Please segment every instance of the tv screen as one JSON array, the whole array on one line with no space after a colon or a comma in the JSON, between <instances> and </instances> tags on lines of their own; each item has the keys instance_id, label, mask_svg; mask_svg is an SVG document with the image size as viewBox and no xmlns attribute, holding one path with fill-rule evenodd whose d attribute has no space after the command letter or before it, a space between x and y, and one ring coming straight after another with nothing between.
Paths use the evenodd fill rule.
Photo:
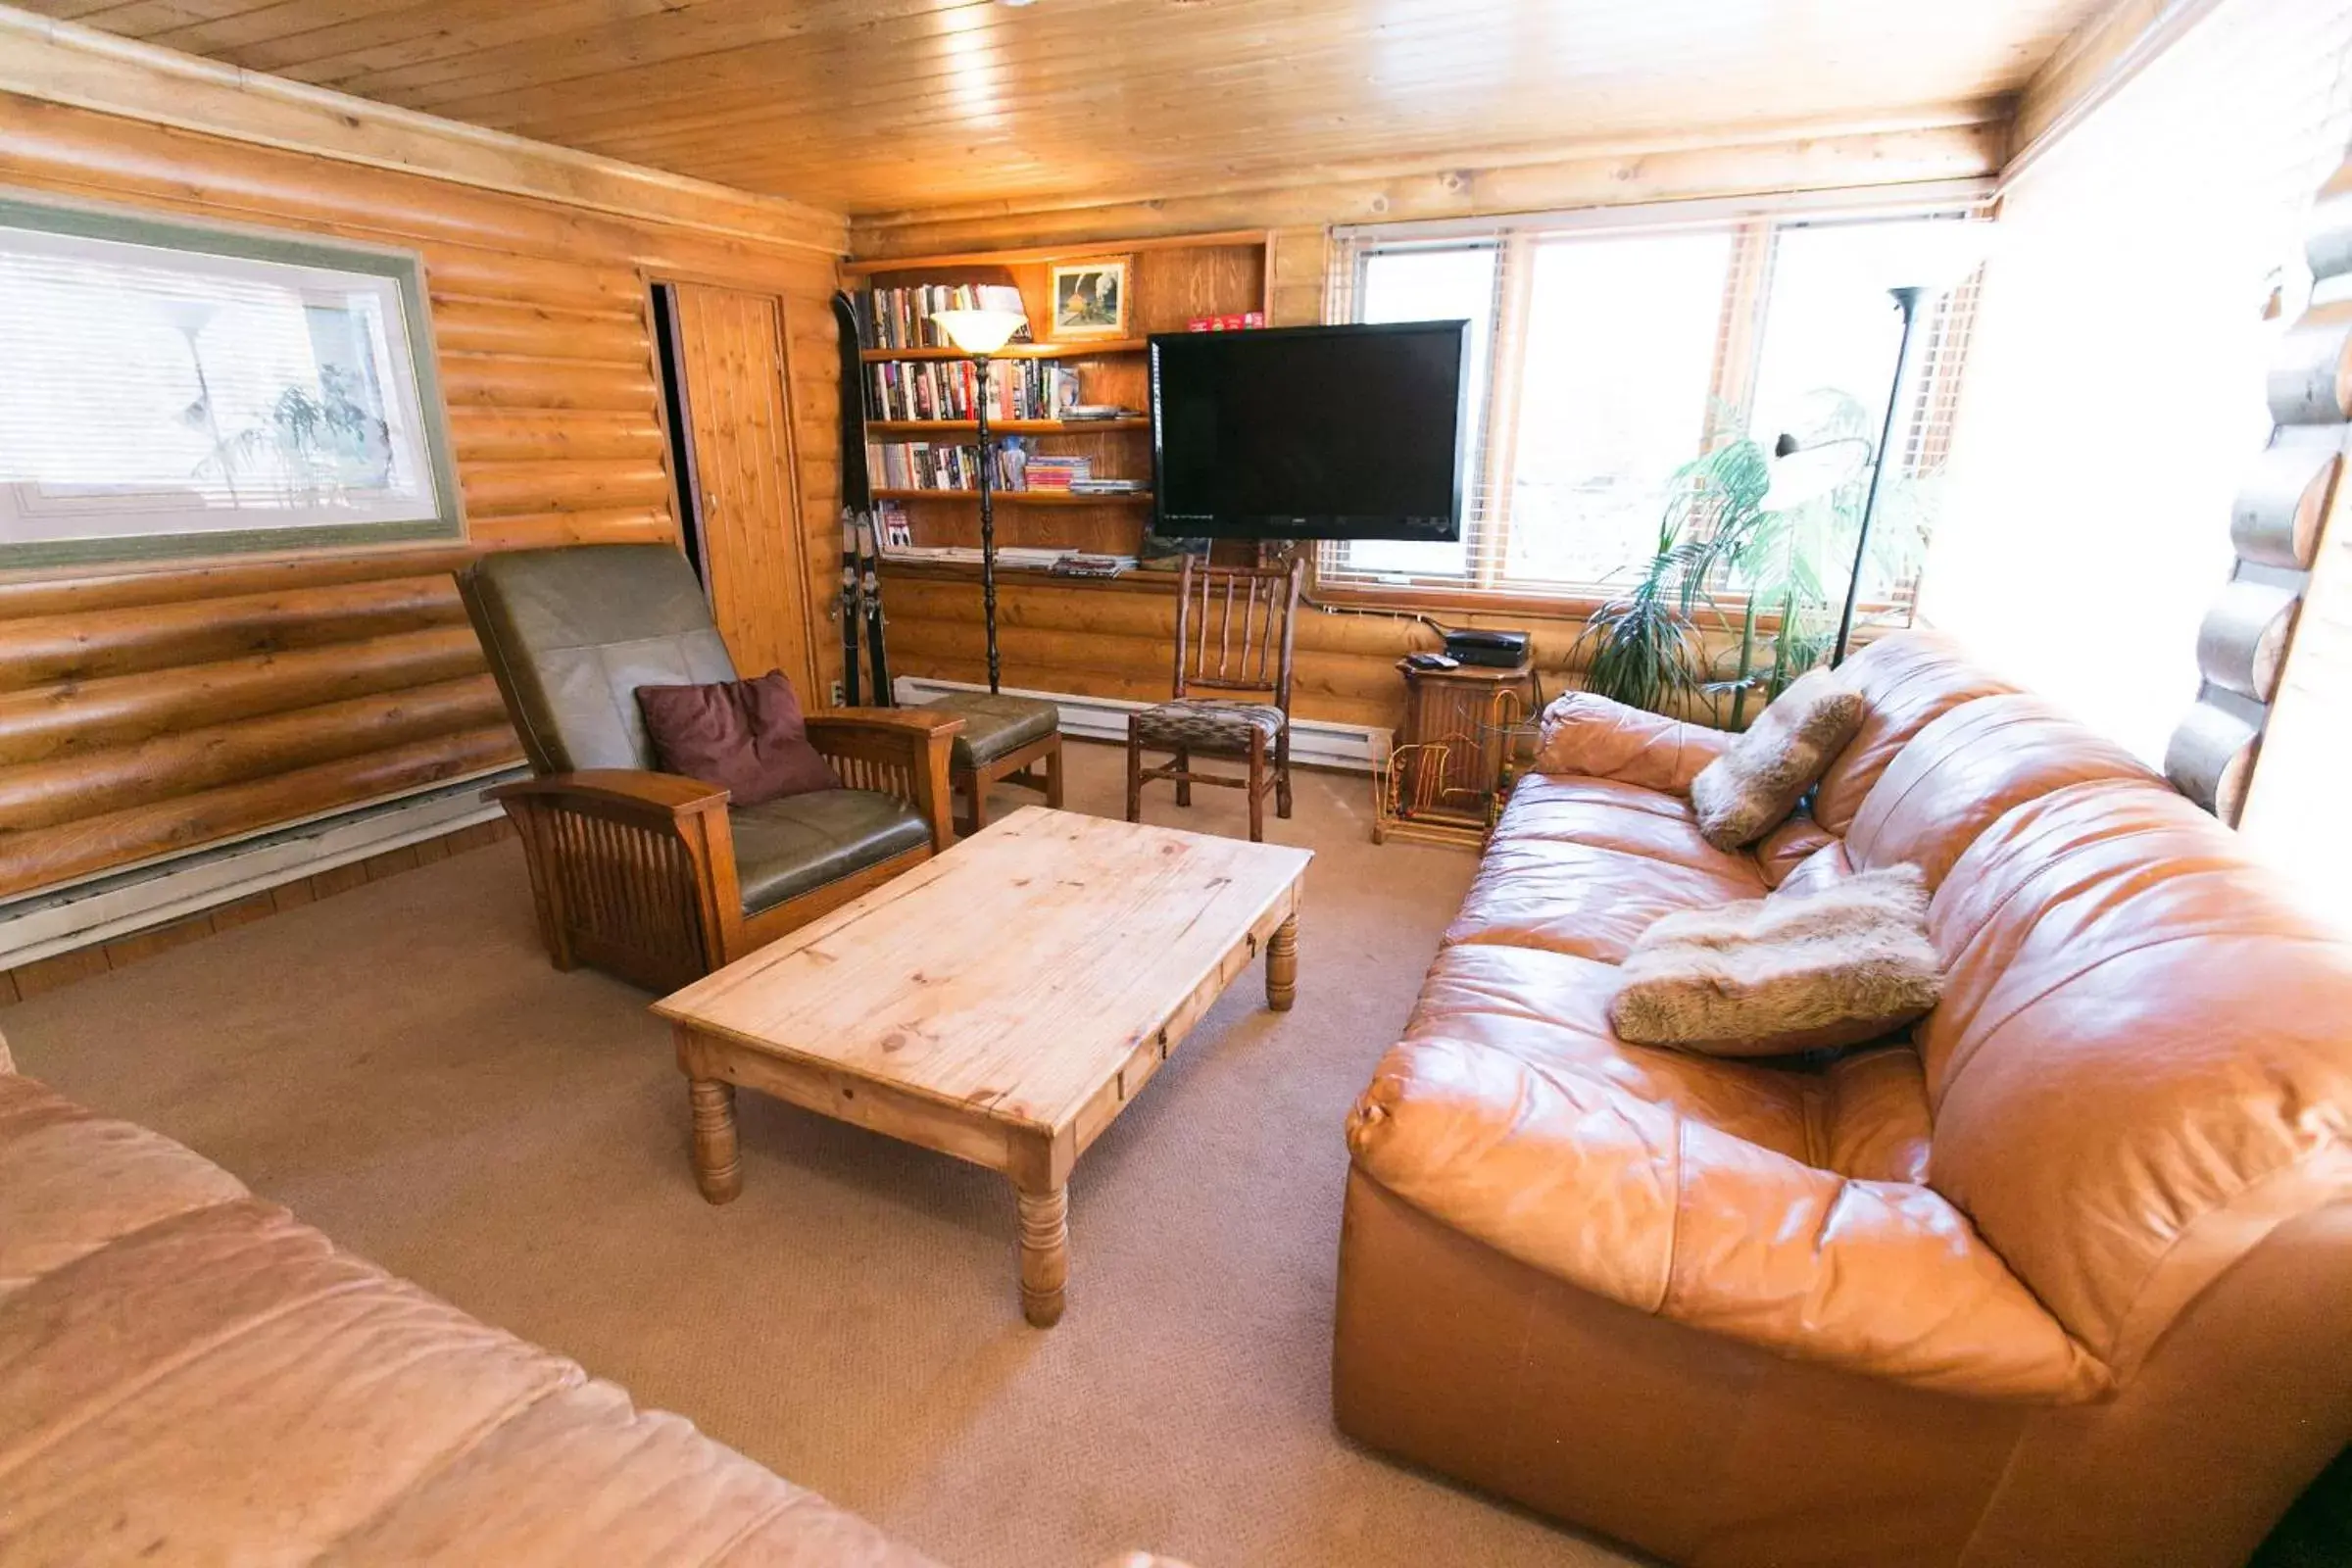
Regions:
<instances>
[{"instance_id":1,"label":"tv screen","mask_svg":"<svg viewBox=\"0 0 2352 1568\"><path fill-rule=\"evenodd\" d=\"M1461 522L1468 323L1464 319L1388 324L1161 334L1150 339L1153 447L1154 531L1163 536L1456 540Z\"/></svg>"}]
</instances>

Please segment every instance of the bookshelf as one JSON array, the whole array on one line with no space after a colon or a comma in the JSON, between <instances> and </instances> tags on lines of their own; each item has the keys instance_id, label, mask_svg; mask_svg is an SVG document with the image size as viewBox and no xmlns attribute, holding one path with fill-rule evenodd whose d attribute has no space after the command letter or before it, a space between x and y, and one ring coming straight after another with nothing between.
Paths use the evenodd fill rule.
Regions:
<instances>
[{"instance_id":1,"label":"bookshelf","mask_svg":"<svg viewBox=\"0 0 2352 1568\"><path fill-rule=\"evenodd\" d=\"M1000 378L1019 360L1048 360L1075 374L1083 403L1122 405L1142 413L1105 420L989 419L992 436L1018 435L1039 455L1086 457L1098 477L1151 480L1148 340L1152 333L1185 330L1190 318L1268 310L1270 236L1259 230L1184 237L849 264L843 270L856 293L912 285L1014 285L1039 342L1009 345L997 359ZM1066 548L1116 555L1137 555L1150 519L1152 497L1147 492L1090 496L999 489L994 494L999 546ZM1117 258L1129 260L1127 335L1112 339L1052 340L1050 290L1054 265ZM977 492L882 486L877 467L874 498L894 502L907 518L916 546L978 546ZM868 387L868 443L946 443L976 434L971 419L876 418ZM867 346L859 356L865 366L962 359L953 348Z\"/></svg>"}]
</instances>

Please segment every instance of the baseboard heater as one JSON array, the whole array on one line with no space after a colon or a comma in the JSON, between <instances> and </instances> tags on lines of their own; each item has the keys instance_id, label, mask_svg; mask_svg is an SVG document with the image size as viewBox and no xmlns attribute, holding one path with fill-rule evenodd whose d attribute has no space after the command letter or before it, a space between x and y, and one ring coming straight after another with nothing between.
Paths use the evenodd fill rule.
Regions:
<instances>
[{"instance_id":1,"label":"baseboard heater","mask_svg":"<svg viewBox=\"0 0 2352 1568\"><path fill-rule=\"evenodd\" d=\"M1292 725L1292 760L1299 764L1371 773L1388 756L1393 734L1387 728L1294 717ZM1124 744L1128 715L1152 705L1146 703L1075 694L1005 687L1006 694L1053 701L1059 708L1061 731L1065 736ZM987 690L980 684L901 675L893 683L894 694L902 705L919 705L937 697Z\"/></svg>"},{"instance_id":2,"label":"baseboard heater","mask_svg":"<svg viewBox=\"0 0 2352 1568\"><path fill-rule=\"evenodd\" d=\"M362 859L497 818L502 808L481 799L486 787L525 775L523 768L510 766L362 807L344 808L137 867L0 902L0 969L7 969L123 936Z\"/></svg>"}]
</instances>

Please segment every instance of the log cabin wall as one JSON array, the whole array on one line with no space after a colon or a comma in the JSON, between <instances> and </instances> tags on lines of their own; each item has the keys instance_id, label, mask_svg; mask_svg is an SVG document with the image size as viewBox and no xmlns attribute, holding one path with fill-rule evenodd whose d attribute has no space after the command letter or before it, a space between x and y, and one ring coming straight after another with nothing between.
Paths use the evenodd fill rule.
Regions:
<instances>
[{"instance_id":1,"label":"log cabin wall","mask_svg":"<svg viewBox=\"0 0 2352 1568\"><path fill-rule=\"evenodd\" d=\"M1389 220L1473 218L1519 212L1744 195L1767 191L1906 185L1981 176L1998 169L2007 129L1998 117L1969 111L1928 122L1868 130L1823 131L1716 146L1663 146L1532 158L1483 168L1475 157L1446 170L1361 172L1314 185L1185 193L1100 205L1065 205L1027 211L970 209L884 214L851 220L851 254L862 264L942 251L1056 251L1074 257L1114 253L1140 242L1178 244L1182 235L1257 224L1266 236L1265 296L1270 325L1320 324L1324 318L1329 235L1334 225ZM1132 700L1164 700L1171 687L1173 585L1137 574L1107 583L1061 583L1008 573L1000 583L1000 640L1006 685ZM1440 646L1432 627L1404 613L1321 613L1307 609L1298 619L1294 711L1302 717L1395 728L1404 722L1405 689L1395 663L1404 654ZM892 567L885 590L894 672L962 681L986 680L977 585L920 565ZM1591 604L1572 600L1472 603L1435 598L1414 608L1452 627L1508 627L1533 633L1536 669L1547 696L1578 685L1576 643Z\"/></svg>"},{"instance_id":2,"label":"log cabin wall","mask_svg":"<svg viewBox=\"0 0 2352 1568\"><path fill-rule=\"evenodd\" d=\"M812 606L821 622L838 555L838 419L831 295L840 235L802 244L747 234L729 222L627 216L0 93L0 183L23 191L412 248L422 254L471 546L0 579L0 900L517 761L520 756L450 576L473 550L678 539L677 504L660 404L647 296L648 277L710 282L780 298L789 371L790 458ZM820 635L813 650L820 684L838 673L838 648Z\"/></svg>"}]
</instances>

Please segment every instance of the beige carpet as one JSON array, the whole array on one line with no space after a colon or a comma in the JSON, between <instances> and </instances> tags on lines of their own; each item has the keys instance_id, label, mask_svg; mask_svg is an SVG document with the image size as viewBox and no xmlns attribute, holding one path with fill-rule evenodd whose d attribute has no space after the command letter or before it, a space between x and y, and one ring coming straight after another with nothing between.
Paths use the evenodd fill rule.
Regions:
<instances>
[{"instance_id":1,"label":"beige carpet","mask_svg":"<svg viewBox=\"0 0 2352 1568\"><path fill-rule=\"evenodd\" d=\"M191 1144L350 1247L495 1323L560 1350L959 1568L1083 1568L1119 1549L1148 1546L1210 1567L1612 1564L1628 1560L1520 1512L1359 1450L1332 1428L1327 1371L1346 1107L1399 1026L1474 864L1466 851L1368 843L1368 783L1353 775L1300 773L1297 816L1271 836L1311 847L1297 1010L1267 1013L1255 970L1238 981L1142 1099L1089 1152L1072 1179L1070 1309L1054 1331L1025 1327L1014 1290L1013 1200L1000 1177L746 1094L742 1099L743 1197L723 1209L704 1204L690 1180L686 1093L644 994L586 971L558 975L537 950L520 854L510 841L221 935L0 1012L23 1072ZM1240 835L1239 792L1200 790L1186 813L1161 784L1148 795L1148 821ZM1118 812L1121 753L1074 744L1072 808Z\"/></svg>"}]
</instances>

